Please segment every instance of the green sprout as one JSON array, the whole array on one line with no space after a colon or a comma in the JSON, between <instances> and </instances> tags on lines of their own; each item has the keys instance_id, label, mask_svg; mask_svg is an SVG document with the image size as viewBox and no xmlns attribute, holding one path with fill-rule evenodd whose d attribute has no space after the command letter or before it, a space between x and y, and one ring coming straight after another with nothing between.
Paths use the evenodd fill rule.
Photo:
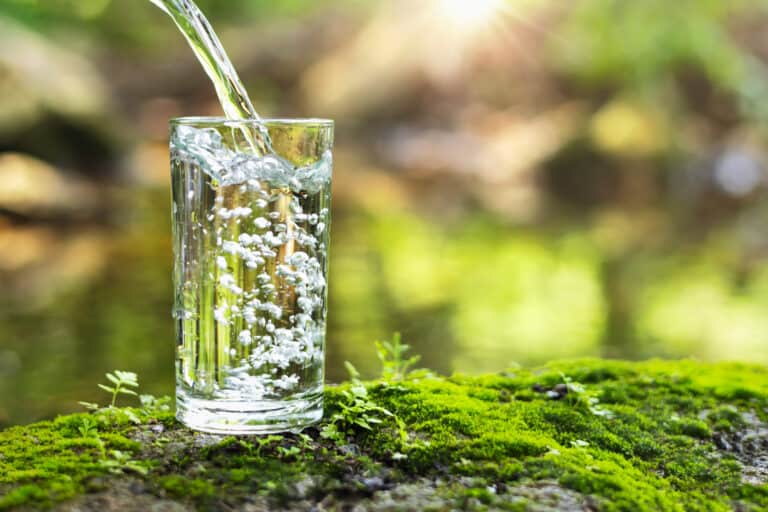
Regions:
<instances>
[{"instance_id":1,"label":"green sprout","mask_svg":"<svg viewBox=\"0 0 768 512\"><path fill-rule=\"evenodd\" d=\"M377 404L369 398L368 391L360 376L359 371L349 362L345 360L344 364L348 372L351 384L350 388L341 392L344 400L338 403L339 410L330 417L327 423L320 432L321 438L342 442L347 435L352 435L352 429L357 428L373 432L375 426L384 423L387 419L394 421L403 442L407 436L404 425L401 419L387 409ZM383 366L382 377L383 381L392 381L405 379L409 374L409 368L419 360L418 356L403 360L402 355L411 347L400 343L400 335L395 333L392 343L386 342L376 342L377 351Z\"/></svg>"},{"instance_id":2,"label":"green sprout","mask_svg":"<svg viewBox=\"0 0 768 512\"><path fill-rule=\"evenodd\" d=\"M114 408L116 405L118 395L124 394L137 396L137 392L130 388L138 388L138 377L136 373L124 371L116 370L112 373L106 373L105 376L114 386L110 386L105 384L98 384L98 387L112 395L110 406ZM98 404L82 401L78 403L90 410L95 410L99 409Z\"/></svg>"},{"instance_id":3,"label":"green sprout","mask_svg":"<svg viewBox=\"0 0 768 512\"><path fill-rule=\"evenodd\" d=\"M98 438L98 428L97 430L98 423L90 417L84 417L81 422L81 425L78 426L78 431L83 438L94 437Z\"/></svg>"},{"instance_id":4,"label":"green sprout","mask_svg":"<svg viewBox=\"0 0 768 512\"><path fill-rule=\"evenodd\" d=\"M401 342L401 337L400 333L395 333L391 342L387 341L376 341L375 344L377 352L377 356L382 365L382 379L388 381L400 381L410 378L423 376L427 376L429 372L420 370L415 372L411 369L420 359L419 354L405 359L404 355L411 347Z\"/></svg>"}]
</instances>

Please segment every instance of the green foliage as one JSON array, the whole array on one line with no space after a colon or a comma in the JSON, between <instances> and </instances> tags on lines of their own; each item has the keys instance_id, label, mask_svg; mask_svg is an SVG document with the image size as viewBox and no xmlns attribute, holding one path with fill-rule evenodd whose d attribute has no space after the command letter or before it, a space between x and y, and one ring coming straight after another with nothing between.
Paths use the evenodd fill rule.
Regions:
<instances>
[{"instance_id":1,"label":"green foliage","mask_svg":"<svg viewBox=\"0 0 768 512\"><path fill-rule=\"evenodd\" d=\"M176 39L177 33L172 23L163 21L161 12L148 1L128 2L113 0L58 0L54 2L46 0L4 0L0 5L0 17L5 16L18 20L37 30L44 31L54 28L76 29L83 35L100 42L102 46L130 46L134 48L138 45L151 44L155 48L163 47L161 42ZM214 23L238 23L268 20L278 17L310 15L319 6L310 0L284 0L280 2L196 0L199 6ZM348 5L363 4L350 0L343 0Z\"/></svg>"},{"instance_id":2,"label":"green foliage","mask_svg":"<svg viewBox=\"0 0 768 512\"><path fill-rule=\"evenodd\" d=\"M768 111L759 99L768 91L768 74L764 65L746 51L729 32L729 22L740 16L754 16L767 7L765 3L746 0L681 0L674 2L663 0L626 1L622 0L583 0L576 3L557 41L557 60L575 77L598 87L612 87L627 92L640 93L651 99L663 96L668 106L677 99L668 95L672 90L684 95L677 87L677 78L693 74L706 78L717 90L729 93L741 104L743 114L749 118L765 119ZM695 110L700 105L687 105Z\"/></svg>"},{"instance_id":3,"label":"green foliage","mask_svg":"<svg viewBox=\"0 0 768 512\"><path fill-rule=\"evenodd\" d=\"M133 459L131 455L125 449L137 449L131 443L124 439L118 438L109 443L116 449L107 450L107 444L99 433L99 425L120 424L129 422L133 424L141 424L143 419L171 413L171 401L170 397L157 398L151 395L144 394L139 396L142 408L137 411L129 408L116 409L117 398L120 394L138 396L138 392L129 388L139 388L137 373L116 370L105 374L106 378L113 385L97 384L99 388L111 394L111 402L108 407L100 408L96 403L78 402L94 413L94 416L85 416L81 418L81 422L76 428L81 437L93 439L99 449L100 457L98 464L101 469L113 474L120 474L127 470L142 475L146 475L148 470L145 465Z\"/></svg>"},{"instance_id":4,"label":"green foliage","mask_svg":"<svg viewBox=\"0 0 768 512\"><path fill-rule=\"evenodd\" d=\"M136 396L137 394L131 387L137 388L139 386L138 382L138 378L135 373L116 370L114 373L106 373L106 377L113 385L113 387L101 384L98 385L98 387L112 394L112 398L110 406L114 407L116 404L117 396L120 394L124 394Z\"/></svg>"},{"instance_id":5,"label":"green foliage","mask_svg":"<svg viewBox=\"0 0 768 512\"><path fill-rule=\"evenodd\" d=\"M340 391L341 400L336 403L337 409L330 417L327 424L323 427L320 433L321 437L338 442L343 441L346 436L354 435L354 429L361 428L368 431L372 430L373 426L381 424L386 417L395 418L392 413L369 399L367 390L364 383L360 379L360 374L348 360L345 365L350 375L351 385L346 389Z\"/></svg>"},{"instance_id":6,"label":"green foliage","mask_svg":"<svg viewBox=\"0 0 768 512\"><path fill-rule=\"evenodd\" d=\"M351 385L340 391L341 400L335 403L337 408L321 431L322 438L339 442L354 434L354 429L362 429L368 432L390 419L403 442L408 438L402 420L389 410L370 400L366 386L360 379L360 372L347 360L344 364L348 371ZM432 375L426 370L411 371L411 367L419 361L419 355L405 358L405 354L411 347L402 343L400 333L395 333L391 341L375 341L378 358L382 364L381 379L386 384Z\"/></svg>"},{"instance_id":7,"label":"green foliage","mask_svg":"<svg viewBox=\"0 0 768 512\"><path fill-rule=\"evenodd\" d=\"M115 407L118 395L123 394L137 396L137 392L129 388L138 388L138 377L136 373L124 371L116 370L112 373L106 373L105 376L110 382L112 386L105 384L96 384L99 388L111 394L111 401L109 407ZM93 410L99 409L98 404L80 401L79 404L83 405L86 409ZM147 397L150 395L144 395Z\"/></svg>"},{"instance_id":8,"label":"green foliage","mask_svg":"<svg viewBox=\"0 0 768 512\"><path fill-rule=\"evenodd\" d=\"M142 412L148 416L154 416L160 413L172 413L172 400L170 396L157 397L147 394L141 394L139 397L142 408Z\"/></svg>"},{"instance_id":9,"label":"green foliage","mask_svg":"<svg viewBox=\"0 0 768 512\"><path fill-rule=\"evenodd\" d=\"M383 423L383 417L392 417L393 415L390 411L378 405L369 399L368 393L364 385L360 384L353 384L350 388L341 391L341 394L346 400L339 402L340 411L334 414L330 419L330 423L350 427L355 426L367 430L372 430L373 426Z\"/></svg>"}]
</instances>

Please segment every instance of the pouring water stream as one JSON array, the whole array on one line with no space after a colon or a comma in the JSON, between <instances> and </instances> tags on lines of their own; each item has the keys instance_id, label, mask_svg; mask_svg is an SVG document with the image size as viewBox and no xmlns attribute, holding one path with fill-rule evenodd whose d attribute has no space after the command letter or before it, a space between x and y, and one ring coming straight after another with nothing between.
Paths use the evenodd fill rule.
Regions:
<instances>
[{"instance_id":1,"label":"pouring water stream","mask_svg":"<svg viewBox=\"0 0 768 512\"><path fill-rule=\"evenodd\" d=\"M227 118L235 120L246 119L260 121L260 117L256 111L240 78L222 45L207 19L192 0L149 0L170 16L184 36L207 74L213 83L219 100ZM267 131L262 123L258 122L253 125L258 133L246 135L254 151L261 156L272 153Z\"/></svg>"}]
</instances>

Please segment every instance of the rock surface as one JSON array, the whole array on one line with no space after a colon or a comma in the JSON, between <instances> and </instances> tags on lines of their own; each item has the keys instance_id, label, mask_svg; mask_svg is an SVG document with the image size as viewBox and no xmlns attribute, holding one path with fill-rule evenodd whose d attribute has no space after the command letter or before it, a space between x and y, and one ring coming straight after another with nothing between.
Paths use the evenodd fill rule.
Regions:
<instances>
[{"instance_id":1,"label":"rock surface","mask_svg":"<svg viewBox=\"0 0 768 512\"><path fill-rule=\"evenodd\" d=\"M325 422L298 434L257 437L220 437L191 432L175 422L166 400L145 400L144 408L105 409L89 414L78 414L0 432L0 509L29 510L52 507L62 511L299 510L389 511L410 510L652 511L667 510L767 510L768 502L768 368L741 364L705 364L686 361L633 363L585 360L549 364L543 368L476 377L432 377L420 371L400 380L358 381L327 389Z\"/></svg>"}]
</instances>

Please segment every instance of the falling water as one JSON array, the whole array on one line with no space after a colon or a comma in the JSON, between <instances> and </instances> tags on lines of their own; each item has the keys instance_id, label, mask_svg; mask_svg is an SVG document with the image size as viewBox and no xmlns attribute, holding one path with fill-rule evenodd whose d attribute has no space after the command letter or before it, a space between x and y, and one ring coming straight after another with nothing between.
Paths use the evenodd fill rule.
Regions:
<instances>
[{"instance_id":1,"label":"falling water","mask_svg":"<svg viewBox=\"0 0 768 512\"><path fill-rule=\"evenodd\" d=\"M226 117L232 119L260 119L239 76L215 32L204 15L192 0L149 0L170 16L184 36L213 84ZM266 128L260 123L255 123L257 133L252 136L255 148L262 155L272 153Z\"/></svg>"}]
</instances>

